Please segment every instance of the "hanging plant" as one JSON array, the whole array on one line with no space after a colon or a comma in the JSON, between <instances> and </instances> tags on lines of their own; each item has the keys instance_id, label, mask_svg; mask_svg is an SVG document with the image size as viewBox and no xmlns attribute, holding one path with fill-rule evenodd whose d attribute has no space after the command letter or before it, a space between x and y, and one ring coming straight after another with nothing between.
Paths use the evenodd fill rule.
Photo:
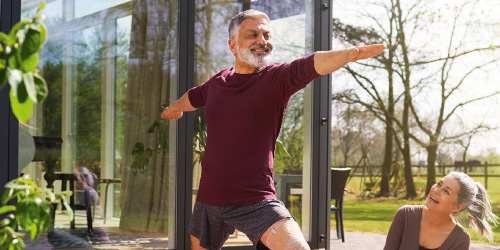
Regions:
<instances>
[{"instance_id":1,"label":"hanging plant","mask_svg":"<svg viewBox=\"0 0 500 250\"><path fill-rule=\"evenodd\" d=\"M12 111L19 121L26 124L31 116L34 104L42 102L46 97L48 93L47 85L43 77L39 75L38 62L38 53L41 49L46 39L46 28L41 22L44 18L41 12L45 6L45 2L42 2L37 10L34 18L27 20L23 20L13 26L9 34L0 32L0 91L5 86L7 81L11 87L9 95Z\"/></svg>"}]
</instances>

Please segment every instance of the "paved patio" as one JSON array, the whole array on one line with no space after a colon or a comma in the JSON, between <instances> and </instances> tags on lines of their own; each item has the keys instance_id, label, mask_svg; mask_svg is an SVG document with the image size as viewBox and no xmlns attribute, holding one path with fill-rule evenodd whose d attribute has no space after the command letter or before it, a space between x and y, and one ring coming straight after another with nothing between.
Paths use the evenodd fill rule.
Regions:
<instances>
[{"instance_id":1,"label":"paved patio","mask_svg":"<svg viewBox=\"0 0 500 250\"><path fill-rule=\"evenodd\" d=\"M345 242L336 239L336 234L333 230L331 233L332 240L331 238L331 250L338 249L361 250L372 249L374 250L379 249L383 249L385 242L386 236L382 235L379 235L363 233L345 232ZM493 246L482 244L477 244L473 243L471 249L472 250L500 250L500 246Z\"/></svg>"},{"instance_id":2,"label":"paved patio","mask_svg":"<svg viewBox=\"0 0 500 250\"><path fill-rule=\"evenodd\" d=\"M69 230L68 220L66 215L57 215L56 220L57 227L55 233L49 238L47 234L43 234L41 238L35 242L28 240L29 236L25 239L26 243L26 249L35 250L64 249L78 250L85 249L166 249L168 242L167 236L163 234L156 234L146 233L142 234L121 232L118 228L118 220L108 220L106 225L102 224L102 220L98 219L94 221L95 230L93 235L87 235L86 228L86 220L84 216L76 216L76 222L77 226L76 230ZM384 246L386 237L382 235L363 233L345 232L346 243L336 239L336 231L331 231L331 249L364 250L368 249L373 250L382 250ZM240 233L240 234L230 237L227 243L231 245L249 244L250 243L247 237ZM473 244L471 250L500 250L500 246L493 246L482 244Z\"/></svg>"}]
</instances>

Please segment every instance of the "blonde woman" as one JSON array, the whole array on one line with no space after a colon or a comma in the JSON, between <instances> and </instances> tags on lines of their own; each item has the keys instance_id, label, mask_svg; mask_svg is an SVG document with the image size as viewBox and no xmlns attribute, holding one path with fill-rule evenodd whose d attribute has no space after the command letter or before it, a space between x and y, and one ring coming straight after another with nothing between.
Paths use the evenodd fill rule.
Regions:
<instances>
[{"instance_id":1,"label":"blonde woman","mask_svg":"<svg viewBox=\"0 0 500 250\"><path fill-rule=\"evenodd\" d=\"M487 191L480 183L473 180L467 174L459 172L452 172L432 186L426 201L425 205L409 205L401 207L397 212L391 225L385 244L384 250L433 250L437 249L442 250L466 250L470 249L470 235L459 222L457 219L462 211L466 211L468 215L469 227L479 232L482 236L486 236L491 242L492 238L492 229L490 224L491 222L494 226L498 223L496 215L492 213Z\"/></svg>"}]
</instances>

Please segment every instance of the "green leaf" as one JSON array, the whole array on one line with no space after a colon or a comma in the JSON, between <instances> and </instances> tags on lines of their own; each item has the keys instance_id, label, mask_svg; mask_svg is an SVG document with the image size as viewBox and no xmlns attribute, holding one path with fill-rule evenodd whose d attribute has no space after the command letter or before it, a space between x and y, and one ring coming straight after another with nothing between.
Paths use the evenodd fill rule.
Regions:
<instances>
[{"instance_id":1,"label":"green leaf","mask_svg":"<svg viewBox=\"0 0 500 250\"><path fill-rule=\"evenodd\" d=\"M289 153L287 151L283 145L283 144L280 140L276 140L276 144L275 155L277 156L286 157L290 157Z\"/></svg>"},{"instance_id":2,"label":"green leaf","mask_svg":"<svg viewBox=\"0 0 500 250\"><path fill-rule=\"evenodd\" d=\"M2 32L0 32L0 42L3 42L9 39L10 39L9 36Z\"/></svg>"},{"instance_id":3,"label":"green leaf","mask_svg":"<svg viewBox=\"0 0 500 250\"><path fill-rule=\"evenodd\" d=\"M19 66L18 60L16 55L15 57L15 52L12 57L11 55L8 59L9 67L9 69L13 69L18 70ZM10 77L11 72L8 72Z\"/></svg>"},{"instance_id":4,"label":"green leaf","mask_svg":"<svg viewBox=\"0 0 500 250\"><path fill-rule=\"evenodd\" d=\"M20 245L19 249L22 250L22 248L26 247L25 246L25 244L22 238L20 237L18 238Z\"/></svg>"},{"instance_id":5,"label":"green leaf","mask_svg":"<svg viewBox=\"0 0 500 250\"><path fill-rule=\"evenodd\" d=\"M27 230L31 225L32 224L32 220L29 213L28 212L29 207L26 201L21 201L16 205L17 209L16 213L18 220L19 225L23 230Z\"/></svg>"},{"instance_id":6,"label":"green leaf","mask_svg":"<svg viewBox=\"0 0 500 250\"><path fill-rule=\"evenodd\" d=\"M32 72L28 72L22 74L24 84L28 95L34 103L37 103L38 102L37 98L37 94L35 84L34 77Z\"/></svg>"},{"instance_id":7,"label":"green leaf","mask_svg":"<svg viewBox=\"0 0 500 250\"><path fill-rule=\"evenodd\" d=\"M34 241L39 237L36 236L40 235L38 233L38 228L36 224L34 222L31 226L31 240Z\"/></svg>"},{"instance_id":8,"label":"green leaf","mask_svg":"<svg viewBox=\"0 0 500 250\"><path fill-rule=\"evenodd\" d=\"M36 90L37 98L37 99L39 103L44 101L48 94L48 88L46 82L43 77L35 73L34 76L34 81Z\"/></svg>"},{"instance_id":9,"label":"green leaf","mask_svg":"<svg viewBox=\"0 0 500 250\"><path fill-rule=\"evenodd\" d=\"M10 39L12 42L12 44L8 44L12 46L18 39L17 33L20 29L25 27L29 22L25 21L22 21L15 24L10 31L8 35Z\"/></svg>"},{"instance_id":10,"label":"green leaf","mask_svg":"<svg viewBox=\"0 0 500 250\"><path fill-rule=\"evenodd\" d=\"M12 198L14 191L14 189L12 189L6 188L6 189L2 197L2 203L5 204Z\"/></svg>"},{"instance_id":11,"label":"green leaf","mask_svg":"<svg viewBox=\"0 0 500 250\"><path fill-rule=\"evenodd\" d=\"M50 205L49 201L45 200L42 203L40 213L40 223L41 231L46 232L49 228L51 223L51 219L52 217L50 213Z\"/></svg>"},{"instance_id":12,"label":"green leaf","mask_svg":"<svg viewBox=\"0 0 500 250\"><path fill-rule=\"evenodd\" d=\"M4 205L6 206L2 206L0 209L0 214L6 213L7 212L16 211L16 207L12 205Z\"/></svg>"},{"instance_id":13,"label":"green leaf","mask_svg":"<svg viewBox=\"0 0 500 250\"><path fill-rule=\"evenodd\" d=\"M41 36L40 38L42 45L45 41L47 36L47 30L44 24L40 23L38 28L40 29L40 34Z\"/></svg>"},{"instance_id":14,"label":"green leaf","mask_svg":"<svg viewBox=\"0 0 500 250\"><path fill-rule=\"evenodd\" d=\"M42 37L40 29L32 25L31 25L26 32L24 41L20 44L20 49L22 57L23 58L30 56L32 54L37 52L41 48L42 44Z\"/></svg>"},{"instance_id":15,"label":"green leaf","mask_svg":"<svg viewBox=\"0 0 500 250\"><path fill-rule=\"evenodd\" d=\"M3 230L0 230L1 234L0 232L0 248L1 250L3 245L4 245L8 238L7 234L6 234L2 232L1 231Z\"/></svg>"},{"instance_id":16,"label":"green leaf","mask_svg":"<svg viewBox=\"0 0 500 250\"><path fill-rule=\"evenodd\" d=\"M72 221L74 216L73 210L72 209L69 204L67 199L66 196L62 196L62 200L61 198L62 203L64 206L66 210L66 212L69 217L70 221Z\"/></svg>"},{"instance_id":17,"label":"green leaf","mask_svg":"<svg viewBox=\"0 0 500 250\"><path fill-rule=\"evenodd\" d=\"M22 60L18 60L19 66L20 69L24 72L28 72L32 71L37 67L39 58L37 53L35 53L30 55L25 58L17 58Z\"/></svg>"},{"instance_id":18,"label":"green leaf","mask_svg":"<svg viewBox=\"0 0 500 250\"><path fill-rule=\"evenodd\" d=\"M10 101L12 110L14 114L20 122L27 123L29 119L31 116L33 108L33 103L30 98L26 98L25 102L21 103L20 103L18 99L13 93L13 89L11 89L10 94ZM24 89L24 84L23 87Z\"/></svg>"},{"instance_id":19,"label":"green leaf","mask_svg":"<svg viewBox=\"0 0 500 250\"><path fill-rule=\"evenodd\" d=\"M154 133L155 128L159 125L160 119L160 118L156 119L155 119L153 123L152 123L148 129L148 131L146 132L150 133Z\"/></svg>"},{"instance_id":20,"label":"green leaf","mask_svg":"<svg viewBox=\"0 0 500 250\"><path fill-rule=\"evenodd\" d=\"M132 151L132 155L141 155L144 151L144 144L142 143L136 143Z\"/></svg>"},{"instance_id":21,"label":"green leaf","mask_svg":"<svg viewBox=\"0 0 500 250\"><path fill-rule=\"evenodd\" d=\"M33 26L32 26L27 29L23 42L20 38L20 44L18 52L19 61L21 68L24 72L29 72L35 69L38 63L38 56L37 51L42 47L41 33L39 29Z\"/></svg>"},{"instance_id":22,"label":"green leaf","mask_svg":"<svg viewBox=\"0 0 500 250\"><path fill-rule=\"evenodd\" d=\"M17 184L10 182L5 185L6 188L17 189L33 189L33 187L29 185L23 185Z\"/></svg>"},{"instance_id":23,"label":"green leaf","mask_svg":"<svg viewBox=\"0 0 500 250\"><path fill-rule=\"evenodd\" d=\"M46 5L45 1L42 1L40 4L39 8L38 8L36 13L40 13L45 7Z\"/></svg>"}]
</instances>

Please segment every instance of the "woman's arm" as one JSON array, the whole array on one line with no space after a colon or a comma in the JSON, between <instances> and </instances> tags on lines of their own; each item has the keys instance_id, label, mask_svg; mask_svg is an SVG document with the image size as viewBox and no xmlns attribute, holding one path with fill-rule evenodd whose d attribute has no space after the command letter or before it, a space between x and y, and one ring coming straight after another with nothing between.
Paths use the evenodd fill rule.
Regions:
<instances>
[{"instance_id":1,"label":"woman's arm","mask_svg":"<svg viewBox=\"0 0 500 250\"><path fill-rule=\"evenodd\" d=\"M402 209L400 208L396 213L393 220L389 230L384 248L384 250L399 250L401 244L404 228L404 213Z\"/></svg>"}]
</instances>

